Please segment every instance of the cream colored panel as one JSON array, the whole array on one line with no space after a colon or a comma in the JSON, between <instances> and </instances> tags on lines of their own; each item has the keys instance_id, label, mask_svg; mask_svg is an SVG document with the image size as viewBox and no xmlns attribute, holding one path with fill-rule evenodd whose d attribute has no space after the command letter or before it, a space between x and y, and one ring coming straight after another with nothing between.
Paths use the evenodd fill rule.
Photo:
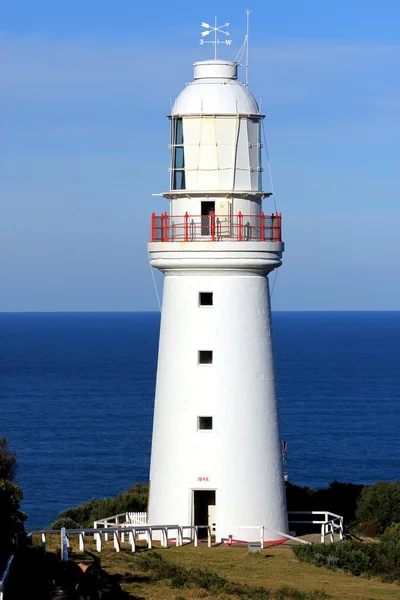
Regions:
<instances>
[{"instance_id":1,"label":"cream colored panel","mask_svg":"<svg viewBox=\"0 0 400 600\"><path fill-rule=\"evenodd\" d=\"M249 170L236 170L235 179L235 189L238 190L246 190L246 191L251 189L250 172Z\"/></svg>"},{"instance_id":2,"label":"cream colored panel","mask_svg":"<svg viewBox=\"0 0 400 600\"><path fill-rule=\"evenodd\" d=\"M218 170L200 170L198 174L198 181L196 189L201 190L219 190L219 185Z\"/></svg>"},{"instance_id":3,"label":"cream colored panel","mask_svg":"<svg viewBox=\"0 0 400 600\"><path fill-rule=\"evenodd\" d=\"M183 128L183 139L185 145L194 145L199 146L200 143L201 127L202 118L182 118Z\"/></svg>"},{"instance_id":4,"label":"cream colored panel","mask_svg":"<svg viewBox=\"0 0 400 600\"><path fill-rule=\"evenodd\" d=\"M240 119L239 132L237 144L236 161L236 168L241 169L250 169L249 158L249 146L247 126L247 119Z\"/></svg>"},{"instance_id":5,"label":"cream colored panel","mask_svg":"<svg viewBox=\"0 0 400 600\"><path fill-rule=\"evenodd\" d=\"M198 188L198 171L197 169L192 171L186 170L185 171L185 177L186 189L189 190L197 190Z\"/></svg>"},{"instance_id":6,"label":"cream colored panel","mask_svg":"<svg viewBox=\"0 0 400 600\"><path fill-rule=\"evenodd\" d=\"M215 127L215 117L202 117L201 122L200 149L199 154L199 169L197 189L214 190L219 190L219 184L217 154Z\"/></svg>"},{"instance_id":7,"label":"cream colored panel","mask_svg":"<svg viewBox=\"0 0 400 600\"><path fill-rule=\"evenodd\" d=\"M225 190L232 190L233 188L234 169L225 169L219 171L219 180L220 188L218 189Z\"/></svg>"},{"instance_id":8,"label":"cream colored panel","mask_svg":"<svg viewBox=\"0 0 400 600\"><path fill-rule=\"evenodd\" d=\"M250 119L248 122L248 132L250 159L250 164L251 168L257 171L259 166L258 162L259 150L259 127L258 123L252 122Z\"/></svg>"},{"instance_id":9,"label":"cream colored panel","mask_svg":"<svg viewBox=\"0 0 400 600\"><path fill-rule=\"evenodd\" d=\"M258 171L254 171L252 172L251 173L251 190L255 191L259 190L259 175Z\"/></svg>"},{"instance_id":10,"label":"cream colored panel","mask_svg":"<svg viewBox=\"0 0 400 600\"><path fill-rule=\"evenodd\" d=\"M189 145L185 144L184 149L185 169L190 171L191 170L197 170L199 165L199 145Z\"/></svg>"},{"instance_id":11,"label":"cream colored panel","mask_svg":"<svg viewBox=\"0 0 400 600\"><path fill-rule=\"evenodd\" d=\"M185 167L186 189L191 190L197 190L200 145L201 125L201 118L183 118L183 135L185 159Z\"/></svg>"},{"instance_id":12,"label":"cream colored panel","mask_svg":"<svg viewBox=\"0 0 400 600\"><path fill-rule=\"evenodd\" d=\"M199 160L199 169L217 169L217 163L216 138L215 133L215 119L212 117L203 117L201 121L200 155Z\"/></svg>"},{"instance_id":13,"label":"cream colored panel","mask_svg":"<svg viewBox=\"0 0 400 600\"><path fill-rule=\"evenodd\" d=\"M216 118L215 122L218 157L218 165L219 169L233 168L234 166L237 127L238 123L238 119L234 117L232 118Z\"/></svg>"},{"instance_id":14,"label":"cream colored panel","mask_svg":"<svg viewBox=\"0 0 400 600\"><path fill-rule=\"evenodd\" d=\"M236 117L215 117L215 125L217 140L217 144L223 144L234 145L236 141L236 134L238 118Z\"/></svg>"},{"instance_id":15,"label":"cream colored panel","mask_svg":"<svg viewBox=\"0 0 400 600\"><path fill-rule=\"evenodd\" d=\"M254 120L248 119L247 121L248 135L248 140L251 145L257 145L259 142L259 124L258 122Z\"/></svg>"}]
</instances>

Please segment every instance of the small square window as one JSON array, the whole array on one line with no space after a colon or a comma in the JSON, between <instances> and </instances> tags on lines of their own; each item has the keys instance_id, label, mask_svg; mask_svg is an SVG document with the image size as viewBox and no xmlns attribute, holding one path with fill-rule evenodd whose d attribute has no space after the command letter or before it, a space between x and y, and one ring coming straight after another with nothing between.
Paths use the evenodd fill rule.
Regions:
<instances>
[{"instance_id":1,"label":"small square window","mask_svg":"<svg viewBox=\"0 0 400 600\"><path fill-rule=\"evenodd\" d=\"M199 305L202 306L212 306L213 304L213 293L211 292L200 292L199 295Z\"/></svg>"},{"instance_id":2,"label":"small square window","mask_svg":"<svg viewBox=\"0 0 400 600\"><path fill-rule=\"evenodd\" d=\"M212 364L213 362L213 351L209 350L200 350L199 353L199 364Z\"/></svg>"},{"instance_id":3,"label":"small square window","mask_svg":"<svg viewBox=\"0 0 400 600\"><path fill-rule=\"evenodd\" d=\"M198 430L212 430L213 428L213 417L207 416L201 416L199 417L198 418Z\"/></svg>"}]
</instances>

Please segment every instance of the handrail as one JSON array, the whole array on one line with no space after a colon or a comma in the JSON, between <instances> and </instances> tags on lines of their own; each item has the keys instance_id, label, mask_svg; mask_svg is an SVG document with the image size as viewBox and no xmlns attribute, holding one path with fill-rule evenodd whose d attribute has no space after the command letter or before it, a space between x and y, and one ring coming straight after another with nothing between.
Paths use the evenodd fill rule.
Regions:
<instances>
[{"instance_id":1,"label":"handrail","mask_svg":"<svg viewBox=\"0 0 400 600\"><path fill-rule=\"evenodd\" d=\"M296 524L321 524L321 543L325 543L326 538L328 535L333 544L335 531L339 531L339 539L342 540L344 531L343 521L343 517L329 511L311 511L288 511L288 515L294 514L295 515L317 515L321 514L325 516L325 520L305 520L301 519L299 520L289 519L289 523ZM330 519L327 517L334 517Z\"/></svg>"},{"instance_id":2,"label":"handrail","mask_svg":"<svg viewBox=\"0 0 400 600\"><path fill-rule=\"evenodd\" d=\"M187 212L183 215L169 215L165 212L159 216L152 212L150 242L214 242L231 241L246 242L250 241L271 242L282 242L282 217L281 213L266 214L262 212L258 214L246 215L240 212L236 215L229 214L217 214L213 212L207 215L191 215Z\"/></svg>"},{"instance_id":3,"label":"handrail","mask_svg":"<svg viewBox=\"0 0 400 600\"><path fill-rule=\"evenodd\" d=\"M330 515L337 518L341 517L341 515L338 515L329 511L319 511L309 510L307 511L288 511L288 514L319 514Z\"/></svg>"}]
</instances>

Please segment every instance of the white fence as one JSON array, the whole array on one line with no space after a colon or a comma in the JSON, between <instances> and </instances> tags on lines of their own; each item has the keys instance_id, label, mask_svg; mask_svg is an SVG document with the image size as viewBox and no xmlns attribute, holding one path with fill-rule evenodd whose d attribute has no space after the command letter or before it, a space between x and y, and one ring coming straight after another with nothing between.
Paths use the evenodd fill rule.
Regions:
<instances>
[{"instance_id":1,"label":"white fence","mask_svg":"<svg viewBox=\"0 0 400 600\"><path fill-rule=\"evenodd\" d=\"M93 526L96 528L100 527L119 526L125 526L125 524L134 525L142 525L147 524L147 512L127 512L116 515L95 521Z\"/></svg>"},{"instance_id":2,"label":"white fence","mask_svg":"<svg viewBox=\"0 0 400 600\"><path fill-rule=\"evenodd\" d=\"M116 515L102 519L94 521L93 525L95 529L100 529L102 528L107 529L111 527L130 527L133 525L147 525L147 512L127 512ZM105 534L105 541L108 541L109 537L107 531ZM125 540L125 532L121 533L123 543Z\"/></svg>"},{"instance_id":3,"label":"white fence","mask_svg":"<svg viewBox=\"0 0 400 600\"><path fill-rule=\"evenodd\" d=\"M55 535L60 536L61 552L61 557L64 561L68 559L69 540L71 536L78 536L79 551L84 551L85 547L85 540L89 536L93 536L96 544L96 550L101 553L103 538L106 542L109 536L112 537L115 550L119 552L121 548L121 544L125 543L126 535L132 552L136 552L136 542L139 540L146 542L148 549L151 549L154 540L153 533L156 532L157 541L160 541L162 547L168 547L171 541L177 546L182 546L184 541L193 542L194 546L198 547L199 533L199 529L206 529L208 546L211 547L211 527L205 526L187 526L171 525L149 526L147 525L129 526L125 523L121 526L104 528L68 529L63 528L60 530L39 530L32 533L32 535L41 535L42 547L46 552L47 536ZM174 537L169 536L171 532L175 534Z\"/></svg>"},{"instance_id":4,"label":"white fence","mask_svg":"<svg viewBox=\"0 0 400 600\"><path fill-rule=\"evenodd\" d=\"M327 536L332 543L337 532L341 541L343 538L343 517L327 511L288 511L289 524L317 524L321 525L321 543L325 543ZM143 525L147 524L147 512L128 512L103 519L98 520L94 522L94 528L125 527L129 527L132 525ZM249 541L247 533L252 533L251 538L256 538L264 541L264 528L261 526L232 526L230 532L236 540ZM291 515L324 515L324 519L315 519L307 520L302 518L298 520L289 517ZM279 537L285 537L292 539L300 540L289 535L276 531ZM108 534L105 534L105 540L108 541ZM124 541L124 536L122 533L122 541ZM256 530L259 530L259 535ZM188 525L185 529L189 528Z\"/></svg>"},{"instance_id":5,"label":"white fence","mask_svg":"<svg viewBox=\"0 0 400 600\"><path fill-rule=\"evenodd\" d=\"M85 551L85 541L88 536L93 536L96 544L96 551L101 553L103 540L108 542L109 536L112 538L115 551L119 552L126 539L131 548L131 552L136 552L136 541L145 541L149 550L153 547L153 541L159 541L162 547L168 547L171 543L176 546L182 546L184 542L193 543L194 547L198 547L200 530L206 530L207 545L210 549L212 545L212 527L208 526L178 525L167 525L153 526L147 525L129 526L125 523L117 527L79 529L41 530L33 532L32 535L41 535L42 547L46 552L47 535L60 535L61 555L62 560L68 560L69 541L71 536L78 536L79 551ZM264 545L264 526L232 526L231 532L255 530L259 536L262 548ZM310 542L296 538L290 535L275 531L276 534L288 539L292 539L304 544L309 544ZM171 537L171 533L176 535Z\"/></svg>"},{"instance_id":6,"label":"white fence","mask_svg":"<svg viewBox=\"0 0 400 600\"><path fill-rule=\"evenodd\" d=\"M343 517L339 515L326 511L289 511L287 515L324 515L324 520L306 520L300 519L298 520L289 518L289 524L321 524L321 543L325 543L326 537L329 537L330 542L334 543L334 538L335 532L338 532L340 541L343 539Z\"/></svg>"},{"instance_id":7,"label":"white fence","mask_svg":"<svg viewBox=\"0 0 400 600\"><path fill-rule=\"evenodd\" d=\"M310 544L311 542L306 541L291 535L269 528L264 528L263 526L229 526L229 530L231 533L228 539L226 538L222 538L221 542L228 542L228 545L252 542L256 540L260 542L262 548L266 544L272 545L290 539L303 544ZM272 533L278 536L275 540L265 539L265 530L267 529L268 534Z\"/></svg>"}]
</instances>

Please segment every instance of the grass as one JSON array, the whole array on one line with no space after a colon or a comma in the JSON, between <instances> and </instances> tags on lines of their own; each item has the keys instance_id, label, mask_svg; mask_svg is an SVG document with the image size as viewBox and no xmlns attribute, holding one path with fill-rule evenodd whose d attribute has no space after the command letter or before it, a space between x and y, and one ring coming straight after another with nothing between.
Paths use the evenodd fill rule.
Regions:
<instances>
[{"instance_id":1,"label":"grass","mask_svg":"<svg viewBox=\"0 0 400 600\"><path fill-rule=\"evenodd\" d=\"M269 548L258 554L248 554L246 548L194 548L190 546L132 553L125 546L120 553L116 553L110 543L105 545L99 557L103 568L113 574L119 574L121 587L134 600L192 600L200 598L209 598L247 600L321 600L325 599L356 600L400 600L400 587L393 584L386 584L373 579L363 579L341 571L333 571L298 561L289 547ZM87 552L79 553L77 540L72 539L70 557L75 561L92 562L92 557ZM58 546L58 540L49 538L48 550L55 550ZM89 542L87 546L89 551L95 554L94 545Z\"/></svg>"}]
</instances>

